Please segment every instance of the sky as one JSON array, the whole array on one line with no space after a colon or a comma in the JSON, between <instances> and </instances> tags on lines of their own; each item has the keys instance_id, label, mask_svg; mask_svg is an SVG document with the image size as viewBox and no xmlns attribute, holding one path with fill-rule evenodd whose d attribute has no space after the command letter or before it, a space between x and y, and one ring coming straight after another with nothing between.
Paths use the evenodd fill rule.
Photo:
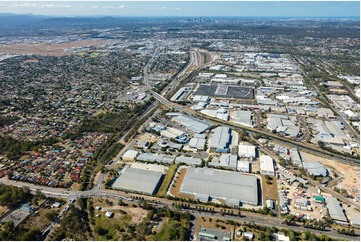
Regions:
<instances>
[{"instance_id":1,"label":"sky","mask_svg":"<svg viewBox=\"0 0 361 242\"><path fill-rule=\"evenodd\" d=\"M205 16L232 16L277 17L360 17L360 1L321 1L317 2L311 1L306 1L302 2L296 1L231 1L229 2L221 1L135 1L62 1L0 1L0 13L30 14L43 15L70 16Z\"/></svg>"}]
</instances>

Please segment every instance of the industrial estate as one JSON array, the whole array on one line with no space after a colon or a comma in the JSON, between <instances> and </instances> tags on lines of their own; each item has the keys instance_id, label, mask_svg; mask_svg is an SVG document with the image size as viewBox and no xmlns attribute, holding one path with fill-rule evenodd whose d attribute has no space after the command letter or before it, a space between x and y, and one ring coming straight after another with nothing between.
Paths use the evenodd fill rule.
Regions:
<instances>
[{"instance_id":1,"label":"industrial estate","mask_svg":"<svg viewBox=\"0 0 361 242\"><path fill-rule=\"evenodd\" d=\"M0 14L0 21L8 24L0 27L0 87L2 92L0 102L0 240L266 240L270 241L359 240L360 232L360 112L359 19L273 19L182 18L60 18L23 16L19 25L11 21L18 16Z\"/></svg>"}]
</instances>

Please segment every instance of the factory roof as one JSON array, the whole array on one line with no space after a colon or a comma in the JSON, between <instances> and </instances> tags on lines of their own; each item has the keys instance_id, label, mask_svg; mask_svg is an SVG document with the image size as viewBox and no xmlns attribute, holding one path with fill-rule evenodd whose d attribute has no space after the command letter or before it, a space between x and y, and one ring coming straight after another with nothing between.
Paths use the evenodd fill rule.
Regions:
<instances>
[{"instance_id":1,"label":"factory roof","mask_svg":"<svg viewBox=\"0 0 361 242\"><path fill-rule=\"evenodd\" d=\"M272 157L264 155L263 155L261 156L260 157L260 170L261 174L275 175L274 174L274 165Z\"/></svg>"},{"instance_id":2,"label":"factory roof","mask_svg":"<svg viewBox=\"0 0 361 242\"><path fill-rule=\"evenodd\" d=\"M300 154L298 150L299 149L293 148L290 151L291 159L293 164L297 166L300 166L302 163L302 159Z\"/></svg>"},{"instance_id":3,"label":"factory roof","mask_svg":"<svg viewBox=\"0 0 361 242\"><path fill-rule=\"evenodd\" d=\"M179 114L172 119L172 120L177 122L184 126L186 128L196 133L202 133L211 127L212 125L202 120L195 118L191 117L187 115L181 114Z\"/></svg>"},{"instance_id":4,"label":"factory roof","mask_svg":"<svg viewBox=\"0 0 361 242\"><path fill-rule=\"evenodd\" d=\"M127 167L118 178L113 185L113 188L117 189L121 189L133 191L137 191L142 193L151 194L155 194L159 183L162 178L163 174L162 172L153 171Z\"/></svg>"},{"instance_id":5,"label":"factory roof","mask_svg":"<svg viewBox=\"0 0 361 242\"><path fill-rule=\"evenodd\" d=\"M303 161L303 165L304 169L308 171L311 174L315 176L322 176L326 177L328 175L328 171L327 171L326 167L319 163L315 162L313 162Z\"/></svg>"},{"instance_id":6,"label":"factory roof","mask_svg":"<svg viewBox=\"0 0 361 242\"><path fill-rule=\"evenodd\" d=\"M213 134L211 139L210 141L211 145L210 146L211 148L220 149L224 149L228 148L230 140L230 131L231 131L229 127L221 126L219 127L218 127L213 130Z\"/></svg>"},{"instance_id":7,"label":"factory roof","mask_svg":"<svg viewBox=\"0 0 361 242\"><path fill-rule=\"evenodd\" d=\"M252 116L252 112L250 111L244 111L240 110L242 111L234 111L233 116L234 114L233 118L235 123L238 123L249 127L253 127Z\"/></svg>"},{"instance_id":8,"label":"factory roof","mask_svg":"<svg viewBox=\"0 0 361 242\"><path fill-rule=\"evenodd\" d=\"M193 97L193 101L196 102L208 102L210 100L209 96L200 95L196 95Z\"/></svg>"},{"instance_id":9,"label":"factory roof","mask_svg":"<svg viewBox=\"0 0 361 242\"><path fill-rule=\"evenodd\" d=\"M237 155L227 154L222 154L220 157L220 162L210 162L209 161L208 166L221 167L223 167L235 169L237 168L237 159L238 159Z\"/></svg>"},{"instance_id":10,"label":"factory roof","mask_svg":"<svg viewBox=\"0 0 361 242\"><path fill-rule=\"evenodd\" d=\"M208 168L189 168L184 179L181 189L181 192L195 195L200 194L210 195L211 197L216 198L228 200L229 199L238 200L245 203L256 205L258 204L258 189L257 180L256 176L249 175L245 175L238 172L224 171L217 170Z\"/></svg>"},{"instance_id":11,"label":"factory roof","mask_svg":"<svg viewBox=\"0 0 361 242\"><path fill-rule=\"evenodd\" d=\"M160 163L160 162L164 163L173 164L174 159L175 157L173 156L161 154L159 155L151 153L141 153L137 158L137 160L148 162L156 162Z\"/></svg>"},{"instance_id":12,"label":"factory roof","mask_svg":"<svg viewBox=\"0 0 361 242\"><path fill-rule=\"evenodd\" d=\"M180 156L176 158L175 161L176 164L180 163L184 163L190 165L200 165L202 164L202 160L200 158L188 157L182 156Z\"/></svg>"},{"instance_id":13,"label":"factory roof","mask_svg":"<svg viewBox=\"0 0 361 242\"><path fill-rule=\"evenodd\" d=\"M256 156L256 147L252 145L239 144L238 149L238 154L240 157L255 158Z\"/></svg>"},{"instance_id":14,"label":"factory roof","mask_svg":"<svg viewBox=\"0 0 361 242\"><path fill-rule=\"evenodd\" d=\"M189 146L193 148L195 148L199 150L203 150L205 146L206 141L205 139L197 138L192 138L191 140L190 138Z\"/></svg>"},{"instance_id":15,"label":"factory roof","mask_svg":"<svg viewBox=\"0 0 361 242\"><path fill-rule=\"evenodd\" d=\"M345 222L347 222L347 220L344 213L342 207L341 209L340 203L336 198L331 195L326 195L328 196L324 196L326 200L326 205L328 209L330 217L334 220Z\"/></svg>"},{"instance_id":16,"label":"factory roof","mask_svg":"<svg viewBox=\"0 0 361 242\"><path fill-rule=\"evenodd\" d=\"M138 154L138 151L134 150L127 150L123 156L122 155L122 159L135 159Z\"/></svg>"}]
</instances>

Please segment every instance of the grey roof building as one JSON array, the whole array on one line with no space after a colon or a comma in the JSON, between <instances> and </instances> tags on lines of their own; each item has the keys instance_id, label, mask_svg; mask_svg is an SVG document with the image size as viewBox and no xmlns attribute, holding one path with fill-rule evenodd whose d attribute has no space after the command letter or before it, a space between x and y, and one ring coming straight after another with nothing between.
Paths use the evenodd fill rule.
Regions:
<instances>
[{"instance_id":1,"label":"grey roof building","mask_svg":"<svg viewBox=\"0 0 361 242\"><path fill-rule=\"evenodd\" d=\"M153 171L134 168L128 167L122 173L118 179L114 182L113 187L115 189L134 191L152 195L157 192L164 176L162 172Z\"/></svg>"},{"instance_id":2,"label":"grey roof building","mask_svg":"<svg viewBox=\"0 0 361 242\"><path fill-rule=\"evenodd\" d=\"M211 127L212 125L202 120L188 116L189 115L179 114L173 118L171 119L176 122L177 122L183 126L187 129L192 131L196 133L202 133Z\"/></svg>"},{"instance_id":3,"label":"grey roof building","mask_svg":"<svg viewBox=\"0 0 361 242\"><path fill-rule=\"evenodd\" d=\"M297 166L302 166L302 158L298 150L299 149L294 148L293 147L290 151L291 160L294 165Z\"/></svg>"},{"instance_id":4,"label":"grey roof building","mask_svg":"<svg viewBox=\"0 0 361 242\"><path fill-rule=\"evenodd\" d=\"M237 168L237 162L238 158L237 155L227 154L223 154L220 156L220 160L218 164L218 162L209 162L208 165L210 167L222 167L231 169L236 170Z\"/></svg>"},{"instance_id":5,"label":"grey roof building","mask_svg":"<svg viewBox=\"0 0 361 242\"><path fill-rule=\"evenodd\" d=\"M197 138L191 138L189 144L190 147L192 148L196 148L198 150L204 150L206 142L206 140L205 139Z\"/></svg>"},{"instance_id":6,"label":"grey roof building","mask_svg":"<svg viewBox=\"0 0 361 242\"><path fill-rule=\"evenodd\" d=\"M303 164L304 169L308 171L311 175L317 176L321 176L325 177L328 176L328 171L326 167L321 164L316 162L312 162L304 161Z\"/></svg>"},{"instance_id":7,"label":"grey roof building","mask_svg":"<svg viewBox=\"0 0 361 242\"><path fill-rule=\"evenodd\" d=\"M234 123L236 123L250 127L253 127L252 114L252 112L250 111L245 111L242 110L238 111L234 111L233 115L233 119Z\"/></svg>"},{"instance_id":8,"label":"grey roof building","mask_svg":"<svg viewBox=\"0 0 361 242\"><path fill-rule=\"evenodd\" d=\"M200 158L188 157L182 156L178 156L177 158L176 156L175 162L176 164L180 163L184 163L188 165L194 165L192 166L200 165L202 164L202 160Z\"/></svg>"},{"instance_id":9,"label":"grey roof building","mask_svg":"<svg viewBox=\"0 0 361 242\"><path fill-rule=\"evenodd\" d=\"M228 127L221 126L214 129L213 132L210 142L210 148L212 148L218 150L224 150L228 148L229 148L229 144L231 136L231 131L229 127Z\"/></svg>"},{"instance_id":10,"label":"grey roof building","mask_svg":"<svg viewBox=\"0 0 361 242\"><path fill-rule=\"evenodd\" d=\"M159 155L151 153L142 153L138 155L137 160L147 162L155 162L160 163L173 164L175 156L161 154Z\"/></svg>"},{"instance_id":11,"label":"grey roof building","mask_svg":"<svg viewBox=\"0 0 361 242\"><path fill-rule=\"evenodd\" d=\"M238 172L217 170L208 168L189 168L186 174L181 188L181 192L187 194L194 194L197 198L199 197L211 199L221 199L225 200L226 204L239 206L242 203L253 205L257 205L259 203L258 198L258 184L256 176L242 174Z\"/></svg>"},{"instance_id":12,"label":"grey roof building","mask_svg":"<svg viewBox=\"0 0 361 242\"><path fill-rule=\"evenodd\" d=\"M340 202L334 197L331 195L325 195L326 205L327 206L330 217L337 223L346 223L347 221L347 219L344 212L343 211L342 207L340 206Z\"/></svg>"}]
</instances>

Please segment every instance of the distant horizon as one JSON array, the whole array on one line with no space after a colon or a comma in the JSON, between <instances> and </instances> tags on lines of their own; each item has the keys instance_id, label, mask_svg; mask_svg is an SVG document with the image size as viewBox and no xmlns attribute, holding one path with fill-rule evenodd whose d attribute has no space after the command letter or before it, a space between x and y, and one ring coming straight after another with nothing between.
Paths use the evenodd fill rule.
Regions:
<instances>
[{"instance_id":1,"label":"distant horizon","mask_svg":"<svg viewBox=\"0 0 361 242\"><path fill-rule=\"evenodd\" d=\"M17 16L25 16L42 17L65 18L103 18L107 17L118 18L265 18L292 19L290 18L299 19L329 19L327 18L334 19L360 19L360 16L205 16L201 15L197 16L196 15L192 16L170 16L172 15L166 16L167 15L161 16L148 16L144 15L140 16L135 15L133 16L129 15L125 16L119 15L54 15L38 14L26 13L22 14L12 13L5 13L0 12L0 16L8 15Z\"/></svg>"},{"instance_id":2,"label":"distant horizon","mask_svg":"<svg viewBox=\"0 0 361 242\"><path fill-rule=\"evenodd\" d=\"M17 14L65 17L103 17L107 16L112 17L202 17L249 17L268 18L270 17L283 18L360 18L360 1L319 1L317 2L309 1L217 1L147 1L143 2L139 1L85 1L30 1L0 1L0 14Z\"/></svg>"}]
</instances>

